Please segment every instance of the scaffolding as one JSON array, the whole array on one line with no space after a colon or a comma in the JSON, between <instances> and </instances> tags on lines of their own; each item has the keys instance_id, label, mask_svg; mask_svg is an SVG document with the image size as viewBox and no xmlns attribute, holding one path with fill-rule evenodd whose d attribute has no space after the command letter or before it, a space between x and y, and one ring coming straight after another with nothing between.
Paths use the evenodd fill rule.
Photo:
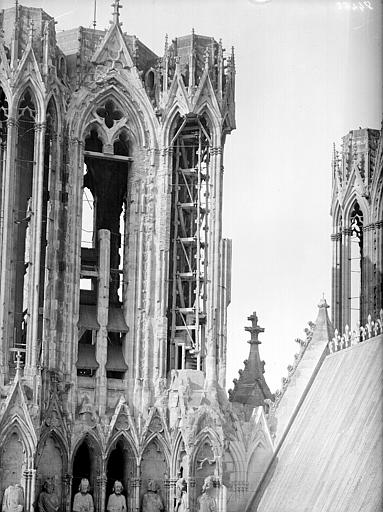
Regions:
<instances>
[{"instance_id":1,"label":"scaffolding","mask_svg":"<svg viewBox=\"0 0 383 512\"><path fill-rule=\"evenodd\" d=\"M172 141L173 149L173 179L172 204L171 249L169 303L170 314L169 321L171 366L176 369L203 369L203 363L206 316L206 297L207 259L209 199L208 187L209 175L209 156L211 141L208 131L202 120L196 116L187 116L182 121Z\"/></svg>"}]
</instances>

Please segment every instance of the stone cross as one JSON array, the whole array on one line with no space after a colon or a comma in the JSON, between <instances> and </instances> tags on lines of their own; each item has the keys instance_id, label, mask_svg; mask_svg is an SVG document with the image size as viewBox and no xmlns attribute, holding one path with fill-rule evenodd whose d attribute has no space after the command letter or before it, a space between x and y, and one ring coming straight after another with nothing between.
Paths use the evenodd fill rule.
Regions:
<instances>
[{"instance_id":1,"label":"stone cross","mask_svg":"<svg viewBox=\"0 0 383 512\"><path fill-rule=\"evenodd\" d=\"M115 0L113 4L111 4L113 8L114 6L113 17L113 23L119 23L119 15L120 15L119 11L122 7L119 2L121 1L119 0Z\"/></svg>"},{"instance_id":2,"label":"stone cross","mask_svg":"<svg viewBox=\"0 0 383 512\"><path fill-rule=\"evenodd\" d=\"M245 326L245 330L251 333L251 340L248 342L251 344L258 344L262 343L258 340L258 336L260 332L261 333L265 331L265 329L259 326L258 323L258 318L255 311L253 314L248 317L248 320L252 322L252 323L251 327Z\"/></svg>"}]
</instances>

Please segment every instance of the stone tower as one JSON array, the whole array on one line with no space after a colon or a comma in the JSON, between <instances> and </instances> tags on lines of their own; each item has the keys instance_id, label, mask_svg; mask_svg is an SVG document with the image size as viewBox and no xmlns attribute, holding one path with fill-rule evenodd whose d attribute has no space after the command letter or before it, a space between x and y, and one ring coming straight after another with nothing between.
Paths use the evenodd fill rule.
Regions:
<instances>
[{"instance_id":1,"label":"stone tower","mask_svg":"<svg viewBox=\"0 0 383 512\"><path fill-rule=\"evenodd\" d=\"M96 511L103 512L115 478L124 482L129 512L139 510L150 479L157 481L166 510L174 510L175 483L180 474L188 482L188 498L192 511L206 476L213 476L218 510L240 510L247 498L249 475L261 475L258 452L264 464L273 447L264 414L264 395L250 404L250 414L241 415L241 403L235 411L225 394L226 346L226 310L230 300L231 242L222 238L223 151L226 137L235 127L234 105L235 67L233 52L226 56L221 42L194 33L165 42L164 55L160 58L135 37L121 32L119 0L115 0L112 23L108 31L81 28L55 33L55 20L41 9L19 6L1 11L0 70L0 124L1 129L0 306L0 492L17 483L24 487L25 511L31 511L45 479L53 480L62 511L70 511L81 478L89 478Z\"/></svg>"},{"instance_id":2,"label":"stone tower","mask_svg":"<svg viewBox=\"0 0 383 512\"><path fill-rule=\"evenodd\" d=\"M350 131L344 138L339 152L334 147L333 164L333 189L331 211L333 219L333 261L332 320L335 327L341 329L347 324L353 329L357 323L366 324L368 313L377 318L383 305L383 192L383 146L382 133L377 130L360 128Z\"/></svg>"}]
</instances>

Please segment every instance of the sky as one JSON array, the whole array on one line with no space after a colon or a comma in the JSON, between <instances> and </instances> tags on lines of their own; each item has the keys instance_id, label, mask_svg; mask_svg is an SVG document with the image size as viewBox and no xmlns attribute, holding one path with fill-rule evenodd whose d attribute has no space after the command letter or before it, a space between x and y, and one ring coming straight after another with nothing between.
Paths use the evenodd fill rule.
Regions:
<instances>
[{"instance_id":1,"label":"sky","mask_svg":"<svg viewBox=\"0 0 383 512\"><path fill-rule=\"evenodd\" d=\"M295 339L302 338L308 321L316 319L318 303L324 294L331 308L331 223L330 212L331 190L331 161L333 141L339 146L343 135L359 127L381 128L382 115L382 1L283 0L122 0L121 18L123 31L136 36L159 56L163 54L165 34L171 39L191 32L221 38L228 52L234 45L236 65L236 130L226 139L225 155L223 235L233 242L232 283L232 301L228 313L228 388L249 354L248 335L244 330L249 315L255 310L265 331L261 336L260 354L266 362L265 377L273 393L279 386L298 349ZM20 4L42 8L57 20L56 30L92 25L94 0L22 0ZM111 17L111 0L97 0L97 29L108 28ZM0 0L1 9L14 5L13 0Z\"/></svg>"}]
</instances>

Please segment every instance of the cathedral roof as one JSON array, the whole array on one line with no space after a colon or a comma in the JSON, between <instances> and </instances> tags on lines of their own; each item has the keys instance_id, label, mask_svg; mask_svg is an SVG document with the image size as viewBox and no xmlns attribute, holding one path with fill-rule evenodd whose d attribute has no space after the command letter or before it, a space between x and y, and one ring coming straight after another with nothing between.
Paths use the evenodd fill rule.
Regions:
<instances>
[{"instance_id":1,"label":"cathedral roof","mask_svg":"<svg viewBox=\"0 0 383 512\"><path fill-rule=\"evenodd\" d=\"M257 491L247 510L296 512L306 510L317 510L354 512L358 511L373 512L381 508L381 460L383 433L381 426L382 410L382 376L383 336L379 335L334 353L326 357L304 401L271 465L262 485Z\"/></svg>"},{"instance_id":2,"label":"cathedral roof","mask_svg":"<svg viewBox=\"0 0 383 512\"><path fill-rule=\"evenodd\" d=\"M238 380L234 379L234 389L229 391L230 402L235 402L250 405L254 407L259 406L263 406L265 399L272 399L274 398L268 386L264 377L264 361L260 361L259 346L261 343L258 338L259 334L265 331L258 324L258 318L255 312L247 318L253 324L249 327L245 327L245 330L251 333L251 338L248 342L250 345L250 350L249 357L245 362L244 370L239 371L240 376Z\"/></svg>"}]
</instances>

